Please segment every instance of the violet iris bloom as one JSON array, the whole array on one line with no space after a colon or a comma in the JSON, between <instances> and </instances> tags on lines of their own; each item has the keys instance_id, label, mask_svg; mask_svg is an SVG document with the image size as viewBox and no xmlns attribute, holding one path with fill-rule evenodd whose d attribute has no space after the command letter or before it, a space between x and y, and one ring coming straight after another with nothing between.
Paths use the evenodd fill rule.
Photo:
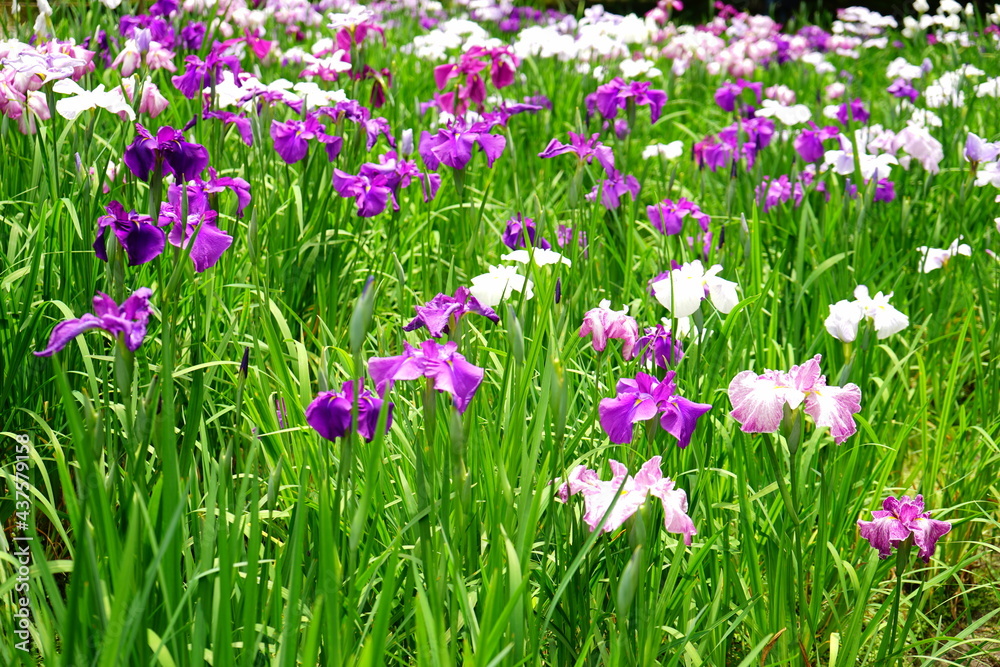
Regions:
<instances>
[{"instance_id":1,"label":"violet iris bloom","mask_svg":"<svg viewBox=\"0 0 1000 667\"><path fill-rule=\"evenodd\" d=\"M180 186L171 185L168 192L168 202L161 206L161 225L165 223L172 225L167 238L172 245L183 249L193 242L189 255L197 272L202 272L215 265L225 251L231 246L233 239L229 234L217 226L217 212L209 209L206 193L202 186L187 186L188 200L188 213L187 220L182 222L180 218L183 204L183 193Z\"/></svg>"},{"instance_id":2,"label":"violet iris bloom","mask_svg":"<svg viewBox=\"0 0 1000 667\"><path fill-rule=\"evenodd\" d=\"M404 354L393 357L371 357L368 362L369 375L375 383L378 394L382 397L395 381L412 380L422 377L433 378L435 389L452 394L454 407L461 413L465 411L483 379L484 370L469 363L457 350L457 342L440 344L428 339L417 348L404 341Z\"/></svg>"},{"instance_id":3,"label":"violet iris bloom","mask_svg":"<svg viewBox=\"0 0 1000 667\"><path fill-rule=\"evenodd\" d=\"M576 154L580 163L591 163L596 158L608 174L614 170L614 156L611 148L599 142L599 133L593 133L588 139L585 135L569 132L571 144L564 144L553 138L542 152L537 155L542 158L549 158L572 152Z\"/></svg>"},{"instance_id":4,"label":"violet iris bloom","mask_svg":"<svg viewBox=\"0 0 1000 667\"><path fill-rule=\"evenodd\" d=\"M524 217L519 213L514 217L508 220L501 238L504 245L514 250L532 246L544 249L550 249L551 245L546 239L539 237L536 244L536 236L537 232L535 223L533 219Z\"/></svg>"},{"instance_id":5,"label":"violet iris bloom","mask_svg":"<svg viewBox=\"0 0 1000 667\"><path fill-rule=\"evenodd\" d=\"M794 411L804 404L804 411L811 416L818 427L829 427L836 443L840 444L858 430L852 415L860 411L861 389L852 382L843 387L828 386L819 366L820 354L800 366L793 366L788 372L771 370L759 375L751 371L744 371L735 376L729 385L728 393L734 408L730 415L741 424L741 431L748 433L775 433L782 424L785 406Z\"/></svg>"},{"instance_id":6,"label":"violet iris bloom","mask_svg":"<svg viewBox=\"0 0 1000 667\"><path fill-rule=\"evenodd\" d=\"M988 142L970 131L967 136L964 152L964 156L966 160L974 164L982 162L990 162L996 159L1000 153L1000 142Z\"/></svg>"},{"instance_id":7,"label":"violet iris bloom","mask_svg":"<svg viewBox=\"0 0 1000 667\"><path fill-rule=\"evenodd\" d=\"M342 145L342 138L327 134L324 127L315 112L310 112L304 121L296 120L291 120L284 122L273 122L270 127L270 133L276 151L286 164L293 164L305 158L308 151L308 140L314 139L323 144L327 152L328 160L332 162L339 155Z\"/></svg>"},{"instance_id":8,"label":"violet iris bloom","mask_svg":"<svg viewBox=\"0 0 1000 667\"><path fill-rule=\"evenodd\" d=\"M627 193L631 194L633 199L638 197L640 190L640 185L635 177L631 175L624 175L613 169L608 175L607 179L596 185L592 191L584 197L589 201L595 201L600 192L600 201L608 210L620 207L621 202L621 196Z\"/></svg>"},{"instance_id":9,"label":"violet iris bloom","mask_svg":"<svg viewBox=\"0 0 1000 667\"><path fill-rule=\"evenodd\" d=\"M662 475L660 456L654 456L644 464L634 478L628 475L627 468L616 460L608 461L614 476L609 482L601 480L596 471L580 465L571 472L567 481L560 486L556 495L561 502L566 503L571 495L583 494L586 511L583 518L592 531L599 529L606 533L616 530L641 507L649 495L659 498L663 507L665 527L668 532L682 535L686 545L690 545L693 537L697 532L687 512L688 507L686 494L683 490L675 489L675 483ZM611 507L614 502L614 507L602 525L601 520Z\"/></svg>"},{"instance_id":10,"label":"violet iris bloom","mask_svg":"<svg viewBox=\"0 0 1000 667\"><path fill-rule=\"evenodd\" d=\"M349 174L338 169L334 169L333 182L334 189L343 197L355 197L359 217L372 217L383 212L391 199L394 211L399 211L398 196L399 189L408 187L415 176L421 182L425 202L431 201L435 197L440 184L440 176L436 174L423 174L418 170L415 162L398 159L395 152L390 151L385 155L380 157L380 163L365 163L357 176Z\"/></svg>"},{"instance_id":11,"label":"violet iris bloom","mask_svg":"<svg viewBox=\"0 0 1000 667\"><path fill-rule=\"evenodd\" d=\"M352 412L356 388L358 392L358 432L369 442L375 438L379 414L384 402L364 387L364 379L345 381L340 392L328 391L320 393L305 410L306 422L324 438L333 442L337 437L345 437L351 426ZM387 410L386 433L391 425L393 405L390 401Z\"/></svg>"},{"instance_id":12,"label":"violet iris bloom","mask_svg":"<svg viewBox=\"0 0 1000 667\"><path fill-rule=\"evenodd\" d=\"M698 205L682 197L675 203L670 199L664 199L660 204L647 206L647 214L652 225L664 235L672 235L679 234L682 228L683 219L689 215L697 222L702 231L707 232L709 228L710 219L708 215L703 213Z\"/></svg>"},{"instance_id":13,"label":"violet iris bloom","mask_svg":"<svg viewBox=\"0 0 1000 667\"><path fill-rule=\"evenodd\" d=\"M616 77L610 82L598 87L595 93L587 97L588 112L595 108L607 120L613 120L617 115L619 109L626 109L629 100L633 100L635 105L650 107L651 122L656 123L667 100L667 96L664 91L651 89L651 82L627 82L620 77Z\"/></svg>"},{"instance_id":14,"label":"violet iris bloom","mask_svg":"<svg viewBox=\"0 0 1000 667\"><path fill-rule=\"evenodd\" d=\"M150 312L149 301L152 291L145 287L137 290L119 306L115 302L109 295L100 292L93 299L94 314L85 314L79 318L66 320L56 325L51 333L49 342L46 348L39 352L33 352L37 356L49 356L61 350L75 337L88 330L98 328L106 331L123 341L129 350L134 351L141 345L145 336Z\"/></svg>"},{"instance_id":15,"label":"violet iris bloom","mask_svg":"<svg viewBox=\"0 0 1000 667\"><path fill-rule=\"evenodd\" d=\"M618 382L616 398L605 398L600 401L599 408L600 422L612 443L621 444L632 442L633 426L636 422L648 420L658 416L663 429L678 439L678 445L683 448L688 446L699 417L711 409L712 405L695 403L676 394L675 371L669 371L661 382L646 373L639 372L635 379L623 379Z\"/></svg>"},{"instance_id":16,"label":"violet iris bloom","mask_svg":"<svg viewBox=\"0 0 1000 667\"><path fill-rule=\"evenodd\" d=\"M636 340L635 349L641 363L648 364L651 359L656 366L666 369L680 361L683 356L682 343L672 337L672 332L661 324L654 328L647 328L644 335Z\"/></svg>"},{"instance_id":17,"label":"violet iris bloom","mask_svg":"<svg viewBox=\"0 0 1000 667\"><path fill-rule=\"evenodd\" d=\"M919 98L920 93L910 82L902 78L897 78L888 86L887 91L896 98L909 98L912 104Z\"/></svg>"},{"instance_id":18,"label":"violet iris bloom","mask_svg":"<svg viewBox=\"0 0 1000 667\"><path fill-rule=\"evenodd\" d=\"M883 501L882 510L872 511L873 521L858 520L861 537L869 541L872 547L878 550L880 559L886 559L890 554L892 548L897 547L912 536L914 542L919 548L918 556L928 563L934 552L937 541L951 530L951 523L930 518L930 512L924 512L924 504L922 495L917 495L912 500L907 496L897 497L889 496Z\"/></svg>"},{"instance_id":19,"label":"violet iris bloom","mask_svg":"<svg viewBox=\"0 0 1000 667\"><path fill-rule=\"evenodd\" d=\"M188 181L198 176L208 166L209 156L207 150L203 145L187 142L184 138L183 132L168 126L160 127L155 137L140 124L136 123L137 136L124 152L123 160L135 176L144 181L149 181L151 175L172 174L180 181Z\"/></svg>"},{"instance_id":20,"label":"violet iris bloom","mask_svg":"<svg viewBox=\"0 0 1000 667\"><path fill-rule=\"evenodd\" d=\"M448 127L440 129L433 136L425 130L421 135L418 151L428 169L436 170L441 163L456 169L463 169L471 159L471 153L474 143L478 145L487 158L488 166L492 167L496 159L502 154L506 144L505 136L490 134L491 125L487 123L473 123L466 129L462 123L454 123Z\"/></svg>"},{"instance_id":21,"label":"violet iris bloom","mask_svg":"<svg viewBox=\"0 0 1000 667\"><path fill-rule=\"evenodd\" d=\"M166 235L158 225L153 223L149 215L139 215L134 210L127 213L120 202L112 200L106 208L107 215L98 217L98 234L93 246L96 256L103 261L108 261L105 232L109 225L128 256L130 266L140 265L150 261L161 254L164 249Z\"/></svg>"},{"instance_id":22,"label":"violet iris bloom","mask_svg":"<svg viewBox=\"0 0 1000 667\"><path fill-rule=\"evenodd\" d=\"M860 98L856 98L850 102L840 105L836 115L837 120L843 125L847 127L848 121L852 121L862 123L866 123L870 119L870 114L863 102Z\"/></svg>"},{"instance_id":23,"label":"violet iris bloom","mask_svg":"<svg viewBox=\"0 0 1000 667\"><path fill-rule=\"evenodd\" d=\"M453 296L440 293L423 306L415 306L416 316L402 330L407 331L413 331L425 326L433 338L440 338L446 333L450 333L453 327L465 315L472 313L484 316L495 323L499 322L499 317L492 308L483 305L473 296L466 287L459 287Z\"/></svg>"},{"instance_id":24,"label":"violet iris bloom","mask_svg":"<svg viewBox=\"0 0 1000 667\"><path fill-rule=\"evenodd\" d=\"M241 71L240 59L235 56L229 55L222 55L229 47L230 43L215 43L204 62L198 56L190 55L185 58L186 68L184 74L171 77L172 84L188 99L194 99L203 89L211 87L222 80L222 71L224 67L229 69L236 78Z\"/></svg>"},{"instance_id":25,"label":"violet iris bloom","mask_svg":"<svg viewBox=\"0 0 1000 667\"><path fill-rule=\"evenodd\" d=\"M628 315L627 305L620 311L611 310L611 300L602 300L597 308L590 309L585 315L580 330L580 337L592 336L592 346L595 351L602 352L605 348L609 338L621 339L623 343L623 358L627 360L635 356L636 343L638 336L638 327L635 319Z\"/></svg>"},{"instance_id":26,"label":"violet iris bloom","mask_svg":"<svg viewBox=\"0 0 1000 667\"><path fill-rule=\"evenodd\" d=\"M793 146L803 160L808 163L814 163L823 160L825 153L823 145L823 141L837 137L840 133L836 127L830 125L819 129L814 122L808 121L809 129L805 129L794 139Z\"/></svg>"},{"instance_id":27,"label":"violet iris bloom","mask_svg":"<svg viewBox=\"0 0 1000 667\"><path fill-rule=\"evenodd\" d=\"M727 82L717 89L714 96L716 103L724 110L728 112L734 112L737 98L743 91L749 89L756 95L757 104L760 104L762 100L762 88L763 84L760 82L749 82L739 77L736 83Z\"/></svg>"}]
</instances>

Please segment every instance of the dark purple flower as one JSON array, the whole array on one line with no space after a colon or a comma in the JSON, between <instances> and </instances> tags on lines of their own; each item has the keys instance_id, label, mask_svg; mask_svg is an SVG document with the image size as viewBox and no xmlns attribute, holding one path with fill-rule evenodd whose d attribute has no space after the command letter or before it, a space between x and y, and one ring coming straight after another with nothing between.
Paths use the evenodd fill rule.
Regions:
<instances>
[{"instance_id":1,"label":"dark purple flower","mask_svg":"<svg viewBox=\"0 0 1000 667\"><path fill-rule=\"evenodd\" d=\"M327 152L328 160L332 162L339 155L342 145L342 138L327 134L316 113L309 113L304 121L296 120L291 120L284 122L273 122L269 130L276 151L286 164L293 164L305 158L308 151L308 140L317 140L325 146Z\"/></svg>"},{"instance_id":2,"label":"dark purple flower","mask_svg":"<svg viewBox=\"0 0 1000 667\"><path fill-rule=\"evenodd\" d=\"M717 105L727 112L734 112L737 99L743 91L748 89L754 92L758 104L760 104L762 99L762 90L763 84L760 82L749 82L739 77L736 83L727 82L717 89L714 96Z\"/></svg>"},{"instance_id":3,"label":"dark purple flower","mask_svg":"<svg viewBox=\"0 0 1000 667\"><path fill-rule=\"evenodd\" d=\"M379 214L384 210L391 198L393 210L398 211L399 206L397 197L400 189L408 187L416 177L422 185L424 202L430 201L435 197L440 185L440 175L420 173L415 162L400 159L394 151L390 151L379 158L380 163L364 163L357 176L346 173L338 169L334 169L333 184L336 191L343 197L355 197L360 217L371 217Z\"/></svg>"},{"instance_id":4,"label":"dark purple flower","mask_svg":"<svg viewBox=\"0 0 1000 667\"><path fill-rule=\"evenodd\" d=\"M207 150L204 146L185 141L183 132L168 126L160 127L155 138L140 124L136 123L137 136L124 152L123 160L135 176L147 182L151 175L164 174L172 174L180 181L190 180L198 176L208 165L209 157Z\"/></svg>"},{"instance_id":5,"label":"dark purple flower","mask_svg":"<svg viewBox=\"0 0 1000 667\"><path fill-rule=\"evenodd\" d=\"M689 215L697 222L703 231L707 232L709 228L710 218L700 210L699 206L684 198L680 198L676 204L670 199L664 199L660 204L647 206L647 214L652 225L664 235L674 235L680 233L684 217Z\"/></svg>"},{"instance_id":6,"label":"dark purple flower","mask_svg":"<svg viewBox=\"0 0 1000 667\"><path fill-rule=\"evenodd\" d=\"M546 147L538 156L542 158L549 158L572 152L577 154L580 163L590 163L596 158L605 170L609 175L614 169L614 156L611 148L599 142L599 133L592 134L588 139L585 135L569 132L571 144L564 144L553 138Z\"/></svg>"},{"instance_id":7,"label":"dark purple flower","mask_svg":"<svg viewBox=\"0 0 1000 667\"><path fill-rule=\"evenodd\" d=\"M181 46L191 51L197 51L201 48L206 32L206 27L204 23L195 21L195 22L186 23L180 32Z\"/></svg>"},{"instance_id":8,"label":"dark purple flower","mask_svg":"<svg viewBox=\"0 0 1000 667\"><path fill-rule=\"evenodd\" d=\"M374 439L377 427L379 415L383 405L383 400L364 388L364 379L345 381L340 392L328 391L319 394L305 410L306 422L324 438L331 441L346 435L350 428L356 388L358 404L358 433L369 441ZM391 425L393 405L390 401L387 410L386 433Z\"/></svg>"},{"instance_id":9,"label":"dark purple flower","mask_svg":"<svg viewBox=\"0 0 1000 667\"><path fill-rule=\"evenodd\" d=\"M128 350L135 351L141 345L145 336L150 312L149 301L152 291L144 287L137 290L119 306L115 302L110 296L99 291L93 300L94 314L85 314L79 318L66 320L56 325L51 333L49 342L46 348L39 352L33 352L37 356L50 356L64 348L75 337L88 330L97 328L102 329L123 340Z\"/></svg>"},{"instance_id":10,"label":"dark purple flower","mask_svg":"<svg viewBox=\"0 0 1000 667\"><path fill-rule=\"evenodd\" d=\"M894 183L885 177L877 181L874 197L874 201L885 202L890 202L894 200L895 196Z\"/></svg>"},{"instance_id":11,"label":"dark purple flower","mask_svg":"<svg viewBox=\"0 0 1000 667\"><path fill-rule=\"evenodd\" d=\"M407 331L413 331L425 326L432 337L438 338L451 331L451 325L456 323L466 315L472 313L484 316L495 323L499 322L499 318L492 308L483 305L464 287L459 287L453 296L440 293L423 306L415 306L416 316L402 330Z\"/></svg>"},{"instance_id":12,"label":"dark purple flower","mask_svg":"<svg viewBox=\"0 0 1000 667\"><path fill-rule=\"evenodd\" d=\"M115 235L128 255L130 266L140 265L150 261L159 255L164 250L166 234L157 225L152 223L149 215L139 215L134 210L127 213L120 202L112 200L106 208L107 214L98 218L98 230L97 237L93 245L97 258L107 262L105 229L110 226Z\"/></svg>"},{"instance_id":13,"label":"dark purple flower","mask_svg":"<svg viewBox=\"0 0 1000 667\"><path fill-rule=\"evenodd\" d=\"M888 558L893 548L899 547L902 543L912 536L914 542L919 548L918 556L928 563L934 552L937 541L951 530L951 523L930 518L930 512L924 512L924 504L922 495L918 495L911 500L908 496L897 497L889 496L883 501L882 510L872 511L873 521L858 520L861 537L869 541L872 547L878 550L880 559Z\"/></svg>"},{"instance_id":14,"label":"dark purple flower","mask_svg":"<svg viewBox=\"0 0 1000 667\"><path fill-rule=\"evenodd\" d=\"M413 380L423 376L434 380L434 388L451 394L453 398L453 405L460 413L464 412L483 379L484 370L467 362L464 356L457 352L457 343L451 342L442 345L431 340L422 343L419 348L404 342L404 354L393 357L371 357L368 363L369 375L375 383L378 394L382 397L395 381Z\"/></svg>"},{"instance_id":15,"label":"dark purple flower","mask_svg":"<svg viewBox=\"0 0 1000 667\"><path fill-rule=\"evenodd\" d=\"M837 112L836 117L839 122L846 127L849 121L865 123L869 120L870 114L863 102L860 98L856 98L850 102L840 105Z\"/></svg>"},{"instance_id":16,"label":"dark purple flower","mask_svg":"<svg viewBox=\"0 0 1000 667\"><path fill-rule=\"evenodd\" d=\"M645 364L652 360L655 365L665 369L679 362L683 355L683 349L680 341L672 337L672 332L661 324L654 328L646 328L645 334L636 341L636 349L641 363Z\"/></svg>"},{"instance_id":17,"label":"dark purple flower","mask_svg":"<svg viewBox=\"0 0 1000 667\"><path fill-rule=\"evenodd\" d=\"M539 238L536 244L536 227L534 219L523 217L521 213L517 213L514 217L508 220L501 238L503 244L514 250L531 246L547 249L551 248L550 242L543 238Z\"/></svg>"},{"instance_id":18,"label":"dark purple flower","mask_svg":"<svg viewBox=\"0 0 1000 667\"><path fill-rule=\"evenodd\" d=\"M599 407L600 422L612 443L622 444L631 442L633 435L633 425L637 422L651 419L659 415L661 427L678 439L678 445L684 449L689 443L699 417L711 409L712 405L695 403L676 394L676 386L673 380L675 372L670 370L662 381L642 372L638 373L635 379L623 379L618 382L616 398L602 398Z\"/></svg>"}]
</instances>

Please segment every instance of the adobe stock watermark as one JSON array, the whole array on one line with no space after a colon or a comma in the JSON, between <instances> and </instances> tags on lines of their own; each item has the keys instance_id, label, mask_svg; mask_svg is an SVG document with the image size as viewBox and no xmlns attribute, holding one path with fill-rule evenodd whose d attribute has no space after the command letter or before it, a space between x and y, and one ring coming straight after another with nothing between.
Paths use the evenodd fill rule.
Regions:
<instances>
[{"instance_id":1,"label":"adobe stock watermark","mask_svg":"<svg viewBox=\"0 0 1000 667\"><path fill-rule=\"evenodd\" d=\"M18 640L15 644L15 648L20 651L29 652L31 639L29 628L31 617L31 610L29 570L31 563L30 543L35 538L28 534L31 515L30 485L31 443L29 436L22 434L15 436L14 486L15 508L15 528L10 542L13 557L16 563L15 584L13 591L15 634Z\"/></svg>"}]
</instances>

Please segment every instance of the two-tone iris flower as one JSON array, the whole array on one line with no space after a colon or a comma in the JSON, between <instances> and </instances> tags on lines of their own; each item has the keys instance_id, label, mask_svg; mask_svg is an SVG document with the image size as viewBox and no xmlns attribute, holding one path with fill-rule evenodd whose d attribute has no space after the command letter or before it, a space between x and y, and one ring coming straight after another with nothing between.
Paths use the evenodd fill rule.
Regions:
<instances>
[{"instance_id":1,"label":"two-tone iris flower","mask_svg":"<svg viewBox=\"0 0 1000 667\"><path fill-rule=\"evenodd\" d=\"M858 520L861 537L869 541L870 545L878 550L880 559L886 559L891 553L892 548L897 548L912 537L913 543L919 547L918 556L928 563L934 552L937 541L951 530L951 523L930 518L930 513L924 511L924 502L921 494L911 500L907 495L897 498L892 496L886 497L882 504L883 509L872 511L872 521Z\"/></svg>"}]
</instances>

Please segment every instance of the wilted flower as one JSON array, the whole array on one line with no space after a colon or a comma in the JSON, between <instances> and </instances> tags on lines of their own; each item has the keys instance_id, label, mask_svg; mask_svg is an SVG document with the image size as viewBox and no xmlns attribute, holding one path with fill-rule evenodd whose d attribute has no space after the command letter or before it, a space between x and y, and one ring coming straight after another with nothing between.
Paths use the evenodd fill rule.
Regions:
<instances>
[{"instance_id":1,"label":"wilted flower","mask_svg":"<svg viewBox=\"0 0 1000 667\"><path fill-rule=\"evenodd\" d=\"M149 301L152 291L144 287L137 290L119 306L109 295L100 292L93 298L94 314L85 314L79 318L66 320L56 325L51 333L47 347L39 352L33 352L37 356L49 356L61 350L75 337L88 330L97 328L102 329L123 341L129 350L134 351L141 345L145 336L150 312Z\"/></svg>"},{"instance_id":2,"label":"wilted flower","mask_svg":"<svg viewBox=\"0 0 1000 667\"><path fill-rule=\"evenodd\" d=\"M454 407L460 412L464 412L483 379L484 370L467 362L464 356L457 352L457 343L453 342L442 344L429 340L416 347L404 342L404 354L392 357L371 357L368 362L369 374L380 396L384 396L395 381L413 380L423 376L434 380L434 389L452 394Z\"/></svg>"},{"instance_id":3,"label":"wilted flower","mask_svg":"<svg viewBox=\"0 0 1000 667\"><path fill-rule=\"evenodd\" d=\"M665 527L668 532L682 535L686 545L690 545L692 536L698 534L687 512L687 498L684 490L676 489L673 481L662 476L661 456L654 456L643 465L635 477L628 476L625 466L614 460L608 461L614 476L609 482L600 480L596 471L580 465L571 472L567 481L560 486L557 492L558 499L565 503L569 497L578 493L583 494L586 511L583 518L593 532L599 528L606 533L616 530L641 507L649 495L659 498L662 504L665 517ZM614 508L602 525L601 520L614 501Z\"/></svg>"},{"instance_id":4,"label":"wilted flower","mask_svg":"<svg viewBox=\"0 0 1000 667\"><path fill-rule=\"evenodd\" d=\"M602 300L597 308L591 309L585 314L580 331L581 338L591 333L593 349L599 352L604 350L609 338L621 339L623 343L623 358L628 359L634 358L638 331L638 326L634 318L627 315L628 307L626 306L620 311L611 310L611 300Z\"/></svg>"},{"instance_id":5,"label":"wilted flower","mask_svg":"<svg viewBox=\"0 0 1000 667\"><path fill-rule=\"evenodd\" d=\"M741 431L748 433L775 433L783 421L785 406L794 411L804 404L804 411L811 416L818 427L829 427L836 443L841 443L858 430L852 415L860 411L861 390L857 385L850 383L843 387L828 386L819 366L820 354L800 366L793 366L788 372L771 370L759 375L751 371L744 371L735 376L728 386L728 393L734 408L730 414L741 424Z\"/></svg>"},{"instance_id":6,"label":"wilted flower","mask_svg":"<svg viewBox=\"0 0 1000 667\"><path fill-rule=\"evenodd\" d=\"M836 338L844 342L853 342L856 338L859 324L862 319L867 318L872 320L878 339L884 339L904 329L909 323L908 317L888 303L893 294L885 295L881 292L870 298L868 288L860 284L854 291L855 301L842 300L830 306L830 314L825 321L826 330Z\"/></svg>"},{"instance_id":7,"label":"wilted flower","mask_svg":"<svg viewBox=\"0 0 1000 667\"><path fill-rule=\"evenodd\" d=\"M658 416L663 429L678 439L678 444L682 449L688 445L699 417L711 409L711 405L695 403L676 394L675 371L669 371L661 382L646 373L639 372L634 380L626 378L618 381L616 398L603 398L599 405L600 422L612 443L621 444L631 442L633 435L633 426L636 422L648 420Z\"/></svg>"},{"instance_id":8,"label":"wilted flower","mask_svg":"<svg viewBox=\"0 0 1000 667\"><path fill-rule=\"evenodd\" d=\"M700 260L695 260L671 271L664 277L654 281L650 286L654 297L676 317L687 317L697 311L701 302L706 296L710 297L714 306L723 314L729 313L738 303L737 284L717 276L723 270L721 265L714 265L706 273Z\"/></svg>"},{"instance_id":9,"label":"wilted flower","mask_svg":"<svg viewBox=\"0 0 1000 667\"><path fill-rule=\"evenodd\" d=\"M450 332L452 325L464 316L471 313L482 315L495 323L499 322L499 318L492 308L483 305L473 296L468 288L460 287L456 290L454 297L440 293L425 305L415 307L416 317L403 327L404 331L412 331L425 326L432 337L438 338L445 334Z\"/></svg>"},{"instance_id":10,"label":"wilted flower","mask_svg":"<svg viewBox=\"0 0 1000 667\"><path fill-rule=\"evenodd\" d=\"M368 442L374 439L380 411L383 405L383 401L364 388L364 379L345 381L340 392L329 391L321 392L305 410L306 421L324 438L332 441L339 437L343 437L350 429L356 388L358 391L358 408L357 425L358 431ZM390 401L387 410L386 433L391 425L393 405Z\"/></svg>"},{"instance_id":11,"label":"wilted flower","mask_svg":"<svg viewBox=\"0 0 1000 667\"><path fill-rule=\"evenodd\" d=\"M971 248L968 244L960 243L964 236L960 236L953 241L947 249L930 248L927 246L921 246L916 249L923 257L919 272L928 273L934 270L942 268L952 257L958 255L971 256Z\"/></svg>"},{"instance_id":12,"label":"wilted flower","mask_svg":"<svg viewBox=\"0 0 1000 667\"><path fill-rule=\"evenodd\" d=\"M897 497L889 496L882 503L883 510L872 511L873 521L858 520L861 537L869 541L872 547L878 550L880 559L886 559L891 553L892 548L897 547L912 536L913 541L919 548L918 556L928 563L934 552L937 541L951 530L951 523L930 518L930 512L924 512L924 504L922 495L917 495L912 500L907 496Z\"/></svg>"}]
</instances>

